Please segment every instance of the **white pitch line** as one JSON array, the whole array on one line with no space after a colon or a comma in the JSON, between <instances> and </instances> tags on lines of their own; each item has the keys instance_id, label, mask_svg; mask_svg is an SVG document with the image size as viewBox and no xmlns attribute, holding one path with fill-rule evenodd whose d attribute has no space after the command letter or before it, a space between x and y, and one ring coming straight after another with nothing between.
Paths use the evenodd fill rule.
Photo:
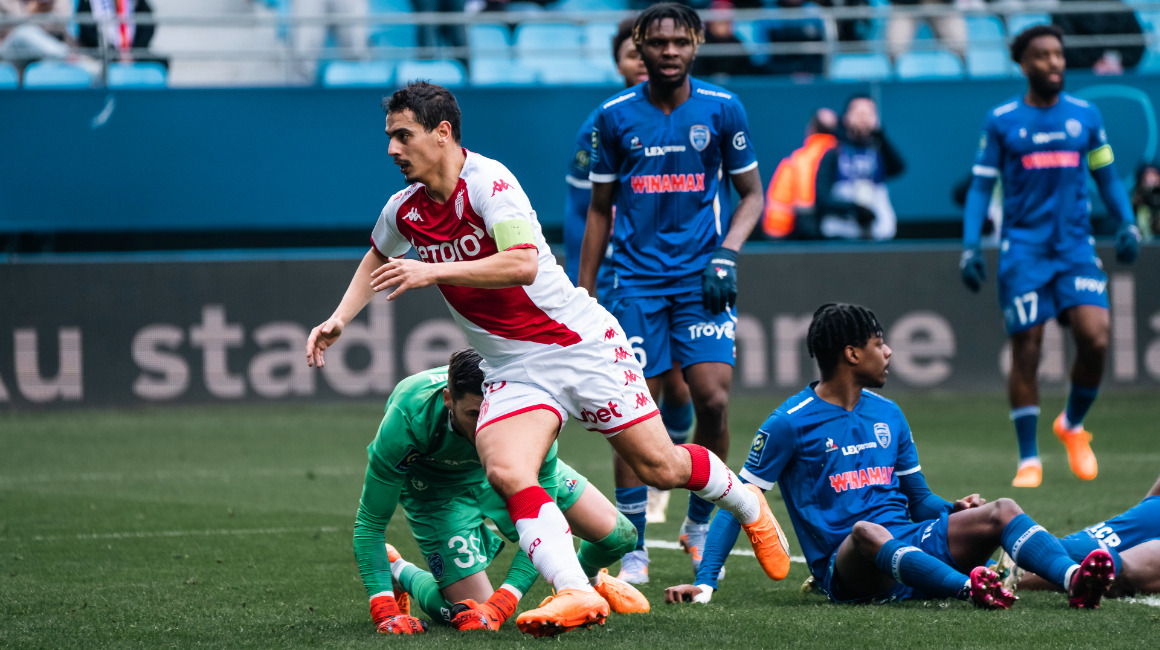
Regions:
<instances>
[{"instance_id":1,"label":"white pitch line","mask_svg":"<svg viewBox=\"0 0 1160 650\"><path fill-rule=\"evenodd\" d=\"M1155 607L1160 607L1160 597L1156 596L1146 596L1148 597L1130 598L1125 599L1126 602L1147 605Z\"/></svg>"},{"instance_id":2,"label":"white pitch line","mask_svg":"<svg viewBox=\"0 0 1160 650\"><path fill-rule=\"evenodd\" d=\"M154 538L167 538L209 536L295 534L322 532L326 533L339 532L343 528L324 526L322 527L295 527L244 529L186 530L168 531L138 531L89 534L34 536L27 538L0 538L0 542L9 542L18 543L27 541L38 542L47 542L85 540L108 540Z\"/></svg>"},{"instance_id":3,"label":"white pitch line","mask_svg":"<svg viewBox=\"0 0 1160 650\"><path fill-rule=\"evenodd\" d=\"M659 540L646 540L645 545L648 548L657 548L669 550L683 550L679 543ZM755 557L754 551L744 549L735 549L730 552L731 555ZM791 562L800 563L806 563L804 556L790 556Z\"/></svg>"}]
</instances>

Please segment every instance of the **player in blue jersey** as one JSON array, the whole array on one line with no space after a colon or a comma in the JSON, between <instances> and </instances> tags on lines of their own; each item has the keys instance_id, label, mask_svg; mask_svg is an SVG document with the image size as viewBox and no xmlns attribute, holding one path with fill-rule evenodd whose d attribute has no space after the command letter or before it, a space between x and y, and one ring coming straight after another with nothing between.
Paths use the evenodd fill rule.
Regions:
<instances>
[{"instance_id":1,"label":"player in blue jersey","mask_svg":"<svg viewBox=\"0 0 1160 650\"><path fill-rule=\"evenodd\" d=\"M568 187L565 204L564 236L565 252L565 270L574 284L578 279L580 252L591 195L591 182L589 178L592 148L592 132L597 110L593 110L577 132L566 181ZM647 581L647 552L644 547L644 533L648 522L663 522L670 492L653 488L643 489L635 483L629 487L617 485L616 495L617 507L638 529L637 547L622 563L620 578L637 583ZM657 400L663 422L674 444L685 443L692 428L694 416L690 393L681 373L679 364L674 363L674 372L666 373L661 398ZM613 58L627 88L647 81L647 70L631 37L636 17L630 16L621 21L611 43ZM611 254L607 251L597 277L597 295L607 297L612 287Z\"/></svg>"},{"instance_id":2,"label":"player in blue jersey","mask_svg":"<svg viewBox=\"0 0 1160 650\"><path fill-rule=\"evenodd\" d=\"M1072 558L1082 557L1096 548L1104 548L1110 552L1116 564L1116 578L1108 592L1107 597L1116 597L1160 593L1160 479L1159 478L1142 500L1127 511L1062 538L1061 542ZM1021 589L1055 589L1054 585L1035 574L1020 575L1022 571L1014 570L1008 577ZM1010 570L1010 559L1005 556L999 563L1001 568Z\"/></svg>"},{"instance_id":3,"label":"player in blue jersey","mask_svg":"<svg viewBox=\"0 0 1160 650\"><path fill-rule=\"evenodd\" d=\"M1098 466L1082 421L1096 397L1104 369L1109 336L1109 316L1105 274L1093 246L1086 175L1090 172L1108 209L1120 225L1115 239L1116 259L1125 264L1136 260L1140 235L1124 189L1112 163L1114 159L1098 110L1087 102L1062 92L1065 66L1061 31L1053 25L1036 25L1020 33L1012 42L1011 55L1028 79L1028 92L993 109L986 118L965 207L963 251L960 264L962 280L971 291L978 292L986 275L980 248L981 231L996 179L1001 177L1004 201L999 268L999 298L1011 343L1012 359L1007 391L1019 446L1020 462L1013 486L1038 487L1043 473L1036 440L1039 411L1037 377L1045 323L1052 318L1071 328L1077 348L1066 409L1054 420L1053 431L1066 447L1072 471L1084 481L1096 478Z\"/></svg>"},{"instance_id":4,"label":"player in blue jersey","mask_svg":"<svg viewBox=\"0 0 1160 650\"><path fill-rule=\"evenodd\" d=\"M930 491L922 473L911 430L898 405L868 390L885 385L891 353L875 315L864 307L830 303L816 310L807 335L808 352L816 359L822 378L782 404L758 430L740 479L766 490L778 483L811 574L820 590L837 603L872 602L929 598L967 598L980 607L1006 609L1015 601L1013 595L999 585L999 576L985 564L1000 545L1022 566L1068 589L1072 607L1095 608L1114 577L1112 558L1105 550L1096 549L1080 563L1074 562L1057 539L1037 524L1010 498L987 502L976 493L950 504ZM666 589L666 602L707 602L717 585L715 577L736 540L738 526L722 512L715 516L695 584Z\"/></svg>"},{"instance_id":5,"label":"player in blue jersey","mask_svg":"<svg viewBox=\"0 0 1160 650\"><path fill-rule=\"evenodd\" d=\"M597 110L592 137L591 198L580 262L580 286L595 294L596 276L611 237L613 285L604 301L630 337L642 341L637 348L651 392L656 395L665 376L678 362L691 391L696 417L694 441L722 455L728 451L727 405L733 370L737 287L736 254L759 219L763 202L761 183L744 108L732 93L688 76L704 32L700 17L686 6L663 2L646 8L637 18L632 36L648 70L648 81L613 96ZM698 499L692 499L681 532L682 542L697 566L713 505ZM719 211L719 197L727 194L730 180L741 197L732 215ZM617 460L617 485L622 489L641 485L629 467Z\"/></svg>"}]
</instances>

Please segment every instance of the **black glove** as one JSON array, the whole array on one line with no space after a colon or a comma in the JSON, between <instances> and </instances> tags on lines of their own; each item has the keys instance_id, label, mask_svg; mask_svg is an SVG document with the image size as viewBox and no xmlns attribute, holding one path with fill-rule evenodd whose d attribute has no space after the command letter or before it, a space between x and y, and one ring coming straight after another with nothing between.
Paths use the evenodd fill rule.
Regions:
<instances>
[{"instance_id":1,"label":"black glove","mask_svg":"<svg viewBox=\"0 0 1160 650\"><path fill-rule=\"evenodd\" d=\"M1123 223L1117 231L1115 243L1116 258L1118 262L1125 264L1133 264L1138 257L1139 243L1141 236L1138 228L1135 224Z\"/></svg>"},{"instance_id":2,"label":"black glove","mask_svg":"<svg viewBox=\"0 0 1160 650\"><path fill-rule=\"evenodd\" d=\"M730 307L736 304L737 294L737 279L736 268L737 252L720 246L713 254L702 275L702 300L704 308L711 313L715 314L725 311Z\"/></svg>"},{"instance_id":3,"label":"black glove","mask_svg":"<svg viewBox=\"0 0 1160 650\"><path fill-rule=\"evenodd\" d=\"M961 278L964 285L973 292L976 293L980 291L982 284L986 277L985 265L981 251L978 247L964 249L960 261L960 266Z\"/></svg>"}]
</instances>

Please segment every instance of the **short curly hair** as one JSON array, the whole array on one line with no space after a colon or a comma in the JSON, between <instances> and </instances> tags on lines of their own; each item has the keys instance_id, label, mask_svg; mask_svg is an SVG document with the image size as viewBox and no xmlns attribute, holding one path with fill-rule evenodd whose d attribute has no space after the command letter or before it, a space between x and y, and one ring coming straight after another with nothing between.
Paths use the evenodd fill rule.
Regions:
<instances>
[{"instance_id":1,"label":"short curly hair","mask_svg":"<svg viewBox=\"0 0 1160 650\"><path fill-rule=\"evenodd\" d=\"M1050 24L1038 24L1029 27L1018 34L1011 43L1010 48L1011 60L1018 64L1021 60L1028 46L1032 40L1041 36L1053 36L1063 45L1063 32L1058 26Z\"/></svg>"}]
</instances>

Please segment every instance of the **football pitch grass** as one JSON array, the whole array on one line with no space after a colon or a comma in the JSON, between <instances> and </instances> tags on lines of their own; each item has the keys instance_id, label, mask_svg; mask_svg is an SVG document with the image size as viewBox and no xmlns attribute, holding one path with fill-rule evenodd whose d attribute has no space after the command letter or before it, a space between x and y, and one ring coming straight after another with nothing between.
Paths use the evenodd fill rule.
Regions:
<instances>
[{"instance_id":1,"label":"football pitch grass","mask_svg":"<svg viewBox=\"0 0 1160 650\"><path fill-rule=\"evenodd\" d=\"M423 637L395 638L375 634L351 549L351 532L365 471L365 449L378 427L381 403L337 405L228 406L49 413L0 413L0 647L315 647L319 646L504 647L557 643L570 647L761 648L1160 647L1160 598L1105 602L1098 611L1069 611L1063 594L1025 592L1010 612L980 611L956 600L869 606L838 606L798 590L808 571L797 562L784 582L768 581L751 556L732 556L722 588L708 605L665 606L663 587L692 581L688 557L676 549L652 548L651 582L642 587L654 610L645 615L610 616L606 626L540 641L520 634L511 620L499 633L461 633L436 625ZM1039 438L1045 466L1042 488L1018 491L1008 486L1015 467L1016 447L1003 396L897 395L914 431L925 473L933 490L949 500L977 491L989 499L1010 495L1051 532L1065 535L1136 504L1160 473L1160 401L1154 393L1102 394L1088 419L1101 469L1097 480L1083 484L1070 474L1062 448L1050 433L1050 422L1063 404L1059 396L1044 399ZM561 437L560 456L612 495L610 452L599 436L570 425ZM731 468L743 463L752 433L785 394L767 399L735 398L731 408ZM684 511L684 495L677 491L670 505L668 523L649 526L649 539L672 545ZM388 528L388 538L406 558L423 565L400 512ZM793 555L801 554L777 490L768 497L790 538ZM488 572L497 586L511 557L511 544ZM534 607L549 591L541 579L519 609Z\"/></svg>"}]
</instances>

